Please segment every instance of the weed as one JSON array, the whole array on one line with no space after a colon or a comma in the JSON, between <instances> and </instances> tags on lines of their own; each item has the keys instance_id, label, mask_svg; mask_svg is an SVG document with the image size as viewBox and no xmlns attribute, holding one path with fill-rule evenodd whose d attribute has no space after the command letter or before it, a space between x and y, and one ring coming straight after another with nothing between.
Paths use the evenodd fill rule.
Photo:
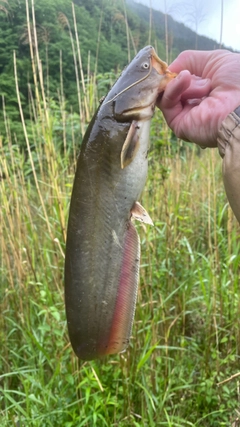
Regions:
<instances>
[{"instance_id":1,"label":"weed","mask_svg":"<svg viewBox=\"0 0 240 427\"><path fill-rule=\"evenodd\" d=\"M26 123L18 97L27 150L23 153L18 148L17 135L13 135L5 113L5 120L7 139L0 144L1 251L0 306L0 339L1 345L0 368L0 412L1 426L12 426L54 427L58 425L69 427L117 426L121 427L190 426L213 427L231 425L238 416L239 401L238 376L240 351L239 290L239 227L227 204L221 178L221 160L214 151L200 152L198 148L176 141L166 127L160 113L156 113L151 130L152 147L149 156L149 179L141 201L153 219L154 227L137 225L141 240L141 265L137 307L130 346L125 353L92 362L82 362L76 359L70 347L66 327L63 294L63 272L66 225L70 196L79 144L76 135L86 128L86 121L79 122L75 115L67 116L63 97L59 96L59 105L46 98L41 80L41 66L38 58L33 58L38 70L35 83L41 90L30 99L31 123ZM93 88L94 79L88 75L79 95L79 109L85 119L96 108L98 96ZM98 77L100 89L108 84L109 76ZM18 94L17 60L15 60L15 81ZM86 99L90 100L91 111L86 110ZM79 49L75 54L76 64L80 54ZM81 66L75 75L82 74Z\"/></svg>"}]
</instances>

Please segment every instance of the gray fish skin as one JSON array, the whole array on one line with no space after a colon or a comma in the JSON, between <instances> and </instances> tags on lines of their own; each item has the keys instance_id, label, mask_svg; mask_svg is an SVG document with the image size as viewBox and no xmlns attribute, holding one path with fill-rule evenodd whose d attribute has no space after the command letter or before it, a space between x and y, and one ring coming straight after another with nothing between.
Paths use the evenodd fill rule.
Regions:
<instances>
[{"instance_id":1,"label":"gray fish skin","mask_svg":"<svg viewBox=\"0 0 240 427\"><path fill-rule=\"evenodd\" d=\"M71 200L67 236L65 266L65 298L68 329L71 343L76 355L83 360L89 360L125 350L130 338L135 308L139 273L140 247L137 233L131 221L134 216L134 206L141 194L147 177L147 158L150 123L157 97L172 77L166 69L166 64L159 61L152 46L142 49L120 76L95 114L85 134L78 160ZM158 72L162 66L162 74Z\"/></svg>"}]
</instances>

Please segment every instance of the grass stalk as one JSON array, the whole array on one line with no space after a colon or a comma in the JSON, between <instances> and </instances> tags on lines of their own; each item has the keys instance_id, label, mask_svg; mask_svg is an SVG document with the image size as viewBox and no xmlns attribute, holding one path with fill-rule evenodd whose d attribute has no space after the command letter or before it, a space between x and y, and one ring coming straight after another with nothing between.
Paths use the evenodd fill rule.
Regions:
<instances>
[{"instance_id":1,"label":"grass stalk","mask_svg":"<svg viewBox=\"0 0 240 427\"><path fill-rule=\"evenodd\" d=\"M152 4L151 0L149 0L149 36L148 43L150 46L151 42L151 38L152 26Z\"/></svg>"},{"instance_id":2,"label":"grass stalk","mask_svg":"<svg viewBox=\"0 0 240 427\"><path fill-rule=\"evenodd\" d=\"M53 240L53 237L51 228L43 199L38 180L33 159L31 150L27 131L24 118L20 96L20 94L18 84L17 68L16 61L16 55L15 50L13 55L14 67L14 74L15 78L16 90L17 97L19 109L22 125L26 143L28 154L30 161L36 187L36 188L43 211L46 223L47 228L50 236Z\"/></svg>"},{"instance_id":3,"label":"grass stalk","mask_svg":"<svg viewBox=\"0 0 240 427\"><path fill-rule=\"evenodd\" d=\"M63 13L59 13L58 18L63 27L67 26L70 38L72 49L74 64L75 74L76 78L77 94L80 118L82 118L82 120L80 120L80 123L82 135L84 134L84 127L83 125L85 121L85 119L82 107L81 98L81 92L79 79L79 75L77 63L77 59L75 47L73 38L69 22L67 18Z\"/></svg>"},{"instance_id":4,"label":"grass stalk","mask_svg":"<svg viewBox=\"0 0 240 427\"><path fill-rule=\"evenodd\" d=\"M28 0L26 0L26 12L27 24L28 36L30 52L31 61L32 69L33 80L34 82L35 94L37 101L37 105L40 105L40 98L38 86L37 72L35 63L34 48L33 48L31 24L30 24L29 5ZM38 112L41 113L41 110Z\"/></svg>"},{"instance_id":5,"label":"grass stalk","mask_svg":"<svg viewBox=\"0 0 240 427\"><path fill-rule=\"evenodd\" d=\"M128 63L130 63L131 59L130 43L129 30L127 15L125 0L122 0L123 9L124 13L124 17L126 28L127 45L128 57Z\"/></svg>"},{"instance_id":6,"label":"grass stalk","mask_svg":"<svg viewBox=\"0 0 240 427\"><path fill-rule=\"evenodd\" d=\"M100 17L99 22L98 32L97 41L96 55L95 66L94 73L95 79L96 79L98 67L98 63L99 53L101 37L102 22L103 14L103 1L102 1Z\"/></svg>"},{"instance_id":7,"label":"grass stalk","mask_svg":"<svg viewBox=\"0 0 240 427\"><path fill-rule=\"evenodd\" d=\"M166 0L164 0L164 7L165 11L164 15L165 29L165 45L166 55L166 59L167 65L169 62L169 49L168 32L168 18L167 7Z\"/></svg>"},{"instance_id":8,"label":"grass stalk","mask_svg":"<svg viewBox=\"0 0 240 427\"><path fill-rule=\"evenodd\" d=\"M86 90L83 71L81 54L80 47L78 32L77 27L75 11L74 3L72 1L72 10L74 26L76 43L77 47L78 62L79 64L80 74L81 78L83 95L84 101L84 109L86 116L86 121L89 122L90 118L89 112L86 95Z\"/></svg>"},{"instance_id":9,"label":"grass stalk","mask_svg":"<svg viewBox=\"0 0 240 427\"><path fill-rule=\"evenodd\" d=\"M32 8L32 13L33 27L32 25L33 31L33 41L31 37L29 41L31 45L34 41L36 59L38 71L38 75L40 84L41 92L41 98L43 103L45 118L48 128L49 126L49 120L47 104L44 87L43 77L42 64L39 56L38 43L35 14L34 4L34 0L31 0ZM31 28L29 28L29 35L31 32ZM39 105L39 110L40 112L41 108Z\"/></svg>"}]
</instances>

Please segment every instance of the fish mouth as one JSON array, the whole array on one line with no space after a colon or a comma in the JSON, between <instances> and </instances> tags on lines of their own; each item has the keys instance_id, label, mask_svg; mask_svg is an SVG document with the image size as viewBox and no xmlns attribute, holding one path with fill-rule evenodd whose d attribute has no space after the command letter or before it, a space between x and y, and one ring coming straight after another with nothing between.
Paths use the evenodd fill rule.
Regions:
<instances>
[{"instance_id":1,"label":"fish mouth","mask_svg":"<svg viewBox=\"0 0 240 427\"><path fill-rule=\"evenodd\" d=\"M152 48L151 57L151 66L156 70L158 74L163 76L163 78L160 83L159 89L159 93L163 91L165 88L168 82L173 79L177 76L177 73L174 73L169 70L168 67L167 63L159 58L154 48Z\"/></svg>"},{"instance_id":2,"label":"fish mouth","mask_svg":"<svg viewBox=\"0 0 240 427\"><path fill-rule=\"evenodd\" d=\"M168 70L168 66L167 63L159 58L154 48L152 48L151 53L151 63L153 68L155 68L158 73L158 74L162 75L166 74L166 72L170 71Z\"/></svg>"},{"instance_id":3,"label":"fish mouth","mask_svg":"<svg viewBox=\"0 0 240 427\"><path fill-rule=\"evenodd\" d=\"M169 69L168 71L168 67L167 63L159 58L154 48L152 48L151 57L151 63L153 68L161 75L166 75L170 77L170 79L176 78L177 74L172 72Z\"/></svg>"},{"instance_id":4,"label":"fish mouth","mask_svg":"<svg viewBox=\"0 0 240 427\"><path fill-rule=\"evenodd\" d=\"M139 119L143 120L143 119L147 120L152 118L154 112L155 106L155 101L148 104L149 105L145 105L135 108L129 109L125 111L122 113L124 117L133 116L137 118L135 119Z\"/></svg>"}]
</instances>

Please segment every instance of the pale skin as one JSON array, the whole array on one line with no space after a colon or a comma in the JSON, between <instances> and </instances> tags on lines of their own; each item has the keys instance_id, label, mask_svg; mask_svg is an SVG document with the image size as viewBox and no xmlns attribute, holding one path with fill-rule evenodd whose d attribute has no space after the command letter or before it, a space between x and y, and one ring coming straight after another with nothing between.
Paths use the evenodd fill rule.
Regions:
<instances>
[{"instance_id":1,"label":"pale skin","mask_svg":"<svg viewBox=\"0 0 240 427\"><path fill-rule=\"evenodd\" d=\"M162 111L169 126L178 137L184 140L194 142L204 147L217 147L217 134L222 122L228 114L240 105L240 54L235 53L225 50L203 51L192 51L188 50L181 53L169 66L169 70L179 74L174 80L170 81L157 104Z\"/></svg>"}]
</instances>

